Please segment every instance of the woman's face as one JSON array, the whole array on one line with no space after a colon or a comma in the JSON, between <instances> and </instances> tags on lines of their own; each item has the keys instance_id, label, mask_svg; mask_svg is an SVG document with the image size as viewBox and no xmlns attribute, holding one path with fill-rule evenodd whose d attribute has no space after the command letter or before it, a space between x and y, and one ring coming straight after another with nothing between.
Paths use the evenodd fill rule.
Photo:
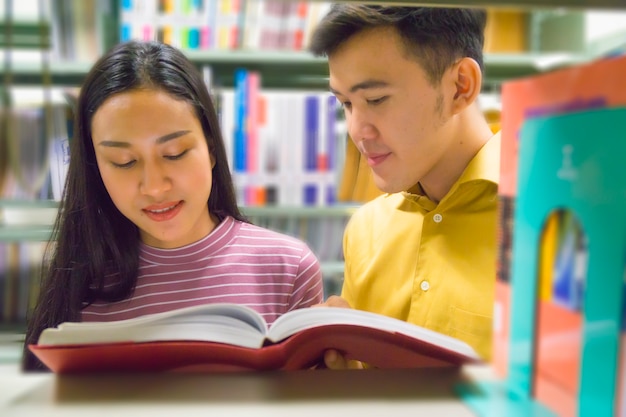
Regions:
<instances>
[{"instance_id":1,"label":"woman's face","mask_svg":"<svg viewBox=\"0 0 626 417\"><path fill-rule=\"evenodd\" d=\"M191 105L159 90L135 90L111 96L98 109L92 119L92 138L98 167L105 186L112 200L121 213L139 228L141 240L148 245L161 248L176 248L195 242L207 235L216 225L208 210L208 201L212 184L212 169L215 162L209 151L201 125Z\"/></svg>"}]
</instances>

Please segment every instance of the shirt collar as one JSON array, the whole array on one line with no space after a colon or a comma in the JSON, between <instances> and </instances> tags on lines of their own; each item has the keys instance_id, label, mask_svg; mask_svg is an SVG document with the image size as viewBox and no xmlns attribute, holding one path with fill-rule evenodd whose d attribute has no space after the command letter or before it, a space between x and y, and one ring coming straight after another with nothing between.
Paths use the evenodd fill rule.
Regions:
<instances>
[{"instance_id":1,"label":"shirt collar","mask_svg":"<svg viewBox=\"0 0 626 417\"><path fill-rule=\"evenodd\" d=\"M500 132L498 132L483 146L470 162L457 182L458 185L472 181L485 180L493 183L497 185L499 183L500 171Z\"/></svg>"},{"instance_id":2,"label":"shirt collar","mask_svg":"<svg viewBox=\"0 0 626 417\"><path fill-rule=\"evenodd\" d=\"M450 198L459 188L463 184L474 182L486 181L498 185L500 174L500 131L491 137L483 146L470 162L460 177L453 185L449 191L438 204L433 202L426 197L418 184L402 194L405 198L415 201L427 210L431 210Z\"/></svg>"}]
</instances>

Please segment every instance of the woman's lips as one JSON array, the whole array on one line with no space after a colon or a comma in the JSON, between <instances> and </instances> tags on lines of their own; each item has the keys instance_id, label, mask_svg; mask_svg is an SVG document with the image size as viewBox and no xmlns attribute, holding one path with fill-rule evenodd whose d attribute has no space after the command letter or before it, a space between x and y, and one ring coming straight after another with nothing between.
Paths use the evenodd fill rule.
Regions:
<instances>
[{"instance_id":1,"label":"woman's lips","mask_svg":"<svg viewBox=\"0 0 626 417\"><path fill-rule=\"evenodd\" d=\"M175 217L181 210L183 205L183 201L178 201L180 202L174 203L155 206L151 206L143 209L143 212L152 220L160 222L169 220Z\"/></svg>"}]
</instances>

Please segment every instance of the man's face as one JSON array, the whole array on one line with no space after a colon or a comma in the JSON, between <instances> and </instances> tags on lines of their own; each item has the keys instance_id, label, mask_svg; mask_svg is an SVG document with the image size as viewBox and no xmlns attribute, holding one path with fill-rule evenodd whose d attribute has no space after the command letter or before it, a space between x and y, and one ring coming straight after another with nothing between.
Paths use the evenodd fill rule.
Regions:
<instances>
[{"instance_id":1,"label":"man's face","mask_svg":"<svg viewBox=\"0 0 626 417\"><path fill-rule=\"evenodd\" d=\"M330 88L343 105L349 134L372 170L377 187L386 192L397 192L407 190L430 175L435 175L442 169L443 159L452 140L448 123L451 117L450 103L454 93L441 86L434 86L430 83L424 70L416 60L408 56L402 45L402 40L394 28L375 28L358 33L347 40L329 56Z\"/></svg>"}]
</instances>

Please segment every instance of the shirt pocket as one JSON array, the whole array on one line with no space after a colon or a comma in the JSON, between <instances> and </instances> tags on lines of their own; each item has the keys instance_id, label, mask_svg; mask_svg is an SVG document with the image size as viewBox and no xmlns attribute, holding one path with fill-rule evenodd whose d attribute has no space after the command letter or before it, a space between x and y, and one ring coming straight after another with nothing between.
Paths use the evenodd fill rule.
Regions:
<instances>
[{"instance_id":1,"label":"shirt pocket","mask_svg":"<svg viewBox=\"0 0 626 417\"><path fill-rule=\"evenodd\" d=\"M486 360L490 359L491 354L493 318L490 316L475 313L453 306L451 308L450 335L464 341L474 348L481 357Z\"/></svg>"}]
</instances>

